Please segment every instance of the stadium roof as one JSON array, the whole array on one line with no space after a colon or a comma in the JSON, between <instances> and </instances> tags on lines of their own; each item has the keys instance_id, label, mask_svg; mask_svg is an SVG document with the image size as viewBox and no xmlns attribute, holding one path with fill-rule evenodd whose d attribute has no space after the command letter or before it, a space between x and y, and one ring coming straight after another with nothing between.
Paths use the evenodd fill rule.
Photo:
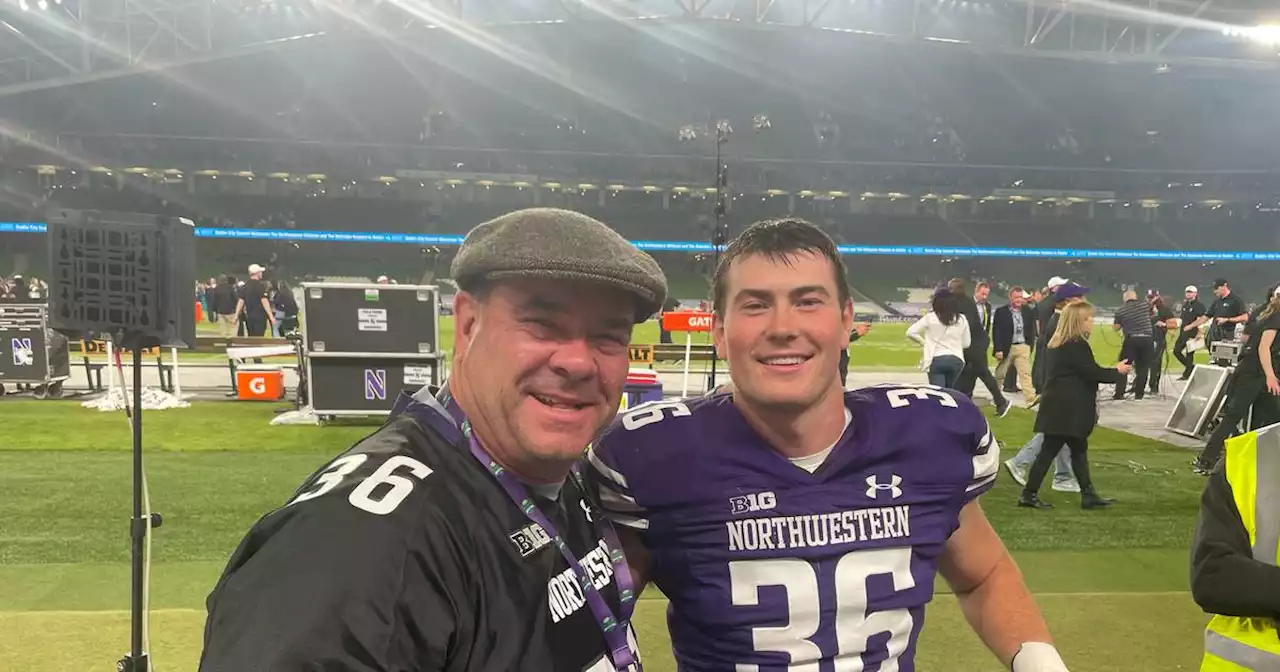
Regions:
<instances>
[{"instance_id":1,"label":"stadium roof","mask_svg":"<svg viewBox=\"0 0 1280 672\"><path fill-rule=\"evenodd\" d=\"M426 37L435 29L467 34L479 39L504 27L606 21L642 23L712 21L748 28L834 31L849 34L851 39L875 39L912 44L953 45L999 55L1047 57L1106 63L1125 62L1151 63L1157 71L1180 66L1279 69L1280 28L1267 25L1278 14L1269 0L568 0L560 2L545 0L0 0L0 96L103 80L175 66L203 63L270 51L306 41L323 40L346 31L367 32L391 42Z\"/></svg>"}]
</instances>

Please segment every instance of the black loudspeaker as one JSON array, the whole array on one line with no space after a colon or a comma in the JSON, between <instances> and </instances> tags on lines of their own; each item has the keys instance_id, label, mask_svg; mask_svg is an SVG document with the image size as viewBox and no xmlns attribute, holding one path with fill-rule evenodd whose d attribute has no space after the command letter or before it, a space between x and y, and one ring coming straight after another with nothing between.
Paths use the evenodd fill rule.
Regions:
<instances>
[{"instance_id":1,"label":"black loudspeaker","mask_svg":"<svg viewBox=\"0 0 1280 672\"><path fill-rule=\"evenodd\" d=\"M48 234L50 327L74 338L90 339L104 337L127 347L194 347L195 341L194 289L195 275L195 239L193 222L184 218L128 213L58 209L47 214Z\"/></svg>"}]
</instances>

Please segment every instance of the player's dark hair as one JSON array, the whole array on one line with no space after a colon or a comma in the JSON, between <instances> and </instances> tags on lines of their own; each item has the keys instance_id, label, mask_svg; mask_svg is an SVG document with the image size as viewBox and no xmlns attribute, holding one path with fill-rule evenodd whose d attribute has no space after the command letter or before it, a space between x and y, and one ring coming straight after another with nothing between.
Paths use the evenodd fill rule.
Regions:
<instances>
[{"instance_id":1,"label":"player's dark hair","mask_svg":"<svg viewBox=\"0 0 1280 672\"><path fill-rule=\"evenodd\" d=\"M957 322L960 311L960 304L959 297L955 294L948 290L944 290L935 293L932 298L931 305L933 311L942 324L949 326Z\"/></svg>"},{"instance_id":2,"label":"player's dark hair","mask_svg":"<svg viewBox=\"0 0 1280 672\"><path fill-rule=\"evenodd\" d=\"M761 254L771 260L790 265L792 256L801 253L813 253L825 257L831 264L839 301L842 308L851 295L845 267L835 242L823 231L814 224L799 218L780 218L754 223L728 245L715 270L712 280L712 293L713 309L716 314L723 314L727 297L727 273L735 260Z\"/></svg>"}]
</instances>

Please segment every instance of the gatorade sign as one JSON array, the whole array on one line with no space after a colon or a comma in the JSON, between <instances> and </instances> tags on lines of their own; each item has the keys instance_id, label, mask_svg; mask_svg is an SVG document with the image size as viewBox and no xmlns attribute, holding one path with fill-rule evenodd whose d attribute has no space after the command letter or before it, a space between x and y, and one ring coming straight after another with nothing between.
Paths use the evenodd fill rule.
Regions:
<instances>
[{"instance_id":1,"label":"gatorade sign","mask_svg":"<svg viewBox=\"0 0 1280 672\"><path fill-rule=\"evenodd\" d=\"M251 392L252 393L257 396L265 395L267 388L267 384L265 378L261 377L254 377L250 379L249 387Z\"/></svg>"},{"instance_id":2,"label":"gatorade sign","mask_svg":"<svg viewBox=\"0 0 1280 672\"><path fill-rule=\"evenodd\" d=\"M666 331L677 332L711 332L713 320L711 312L669 312L662 315L662 326Z\"/></svg>"}]
</instances>

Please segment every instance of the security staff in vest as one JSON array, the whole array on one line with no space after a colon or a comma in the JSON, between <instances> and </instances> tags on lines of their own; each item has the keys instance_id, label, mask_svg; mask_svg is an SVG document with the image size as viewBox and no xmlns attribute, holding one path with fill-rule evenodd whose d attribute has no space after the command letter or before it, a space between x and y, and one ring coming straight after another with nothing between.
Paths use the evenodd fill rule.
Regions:
<instances>
[{"instance_id":1,"label":"security staff in vest","mask_svg":"<svg viewBox=\"0 0 1280 672\"><path fill-rule=\"evenodd\" d=\"M1257 319L1249 326L1235 371L1228 386L1222 417L1207 441L1204 449L1193 463L1193 470L1203 475L1209 473L1221 457L1224 441L1236 432L1238 426L1256 403L1263 402L1272 407L1264 410L1264 414L1271 416L1275 415L1276 395L1280 395L1280 383L1276 375L1277 353L1280 353L1280 339L1276 336L1280 328L1280 287L1272 288L1269 302L1257 315Z\"/></svg>"},{"instance_id":2,"label":"security staff in vest","mask_svg":"<svg viewBox=\"0 0 1280 672\"><path fill-rule=\"evenodd\" d=\"M1138 297L1134 290L1126 290L1123 295L1124 304L1115 312L1113 329L1124 333L1124 338L1118 359L1131 362L1136 375L1132 393L1135 400L1143 400L1154 350L1152 322L1149 305ZM1114 399L1121 400L1125 398L1125 387L1128 381L1126 376L1116 384Z\"/></svg>"},{"instance_id":3,"label":"security staff in vest","mask_svg":"<svg viewBox=\"0 0 1280 672\"><path fill-rule=\"evenodd\" d=\"M1198 300L1198 289L1193 285L1189 285L1185 288L1184 299L1181 309L1179 322L1180 326L1174 346L1173 353L1175 357L1183 366L1183 372L1177 380L1184 381L1190 378L1194 369L1194 353L1186 353L1187 343L1197 335L1199 327L1209 319L1205 305Z\"/></svg>"},{"instance_id":4,"label":"security staff in vest","mask_svg":"<svg viewBox=\"0 0 1280 672\"><path fill-rule=\"evenodd\" d=\"M1214 283L1214 288L1217 298L1210 309L1211 326L1205 340L1207 349L1211 350L1211 342L1235 340L1235 325L1247 322L1248 316L1247 307L1244 300L1232 292L1226 279L1217 279Z\"/></svg>"},{"instance_id":5,"label":"security staff in vest","mask_svg":"<svg viewBox=\"0 0 1280 672\"><path fill-rule=\"evenodd\" d=\"M1203 611L1214 614L1205 631L1205 651L1200 672L1280 671L1280 633L1276 630L1280 617L1280 568L1276 565L1280 548L1280 425L1274 425L1227 441L1225 458L1211 473L1202 497L1191 555L1191 593Z\"/></svg>"}]
</instances>

